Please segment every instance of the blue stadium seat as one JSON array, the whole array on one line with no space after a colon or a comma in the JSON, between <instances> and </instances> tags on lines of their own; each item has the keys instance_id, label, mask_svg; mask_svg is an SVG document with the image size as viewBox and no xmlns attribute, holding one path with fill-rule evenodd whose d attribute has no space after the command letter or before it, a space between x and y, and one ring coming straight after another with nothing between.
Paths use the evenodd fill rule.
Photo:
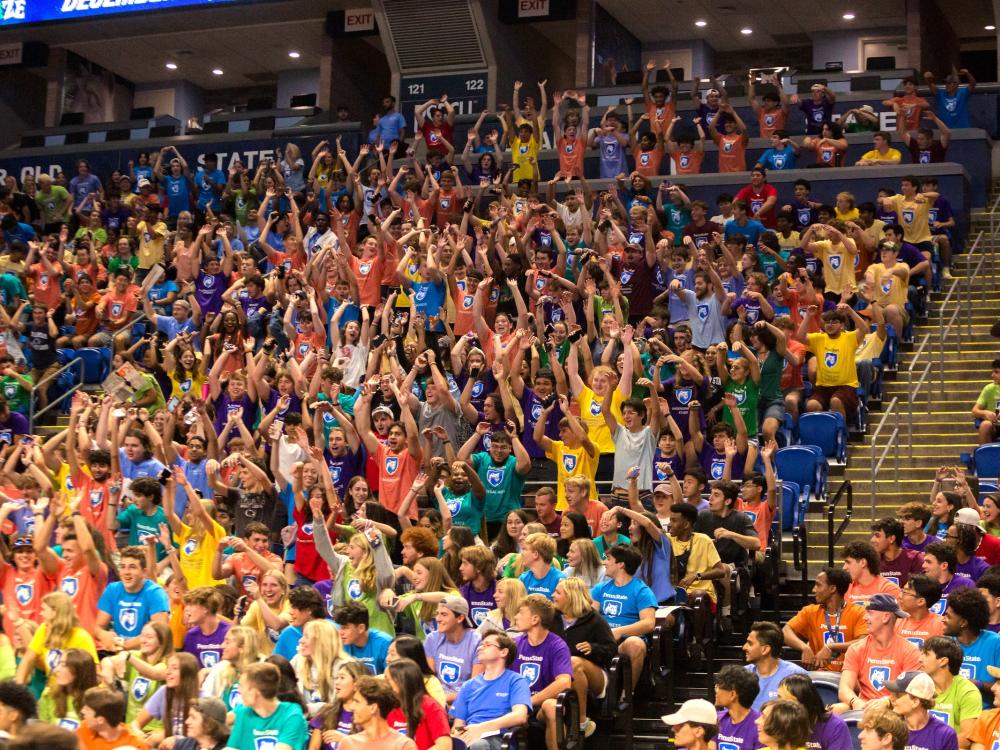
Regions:
<instances>
[{"instance_id":1,"label":"blue stadium seat","mask_svg":"<svg viewBox=\"0 0 1000 750\"><path fill-rule=\"evenodd\" d=\"M795 482L801 489L801 495L806 503L812 497L819 499L825 497L827 474L827 462L819 446L799 445L779 449L775 456L775 465L777 476L783 480Z\"/></svg>"},{"instance_id":2,"label":"blue stadium seat","mask_svg":"<svg viewBox=\"0 0 1000 750\"><path fill-rule=\"evenodd\" d=\"M977 447L973 453L972 460L975 471L975 475L981 479L995 479L1000 477L1000 443L991 443Z\"/></svg>"},{"instance_id":3,"label":"blue stadium seat","mask_svg":"<svg viewBox=\"0 0 1000 750\"><path fill-rule=\"evenodd\" d=\"M978 501L981 506L986 496L990 494L995 494L1000 492L1000 485L996 482L990 482L980 481L979 486Z\"/></svg>"},{"instance_id":4,"label":"blue stadium seat","mask_svg":"<svg viewBox=\"0 0 1000 750\"><path fill-rule=\"evenodd\" d=\"M110 348L88 348L77 350L78 357L83 360L85 384L99 384L109 375L111 366L112 353Z\"/></svg>"},{"instance_id":5,"label":"blue stadium seat","mask_svg":"<svg viewBox=\"0 0 1000 750\"><path fill-rule=\"evenodd\" d=\"M809 676L822 699L824 705L830 705L839 702L838 693L840 674L820 671L809 672Z\"/></svg>"},{"instance_id":6,"label":"blue stadium seat","mask_svg":"<svg viewBox=\"0 0 1000 750\"><path fill-rule=\"evenodd\" d=\"M880 355L880 359L886 370L893 372L898 369L898 355L899 337L893 325L887 323L885 327L886 329L886 342Z\"/></svg>"},{"instance_id":7,"label":"blue stadium seat","mask_svg":"<svg viewBox=\"0 0 1000 750\"><path fill-rule=\"evenodd\" d=\"M859 735L860 729L859 724L864 712L858 711L849 711L842 715L842 717L847 725L853 744L855 750L861 750L861 745Z\"/></svg>"},{"instance_id":8,"label":"blue stadium seat","mask_svg":"<svg viewBox=\"0 0 1000 750\"><path fill-rule=\"evenodd\" d=\"M846 448L848 436L846 422L839 412L831 411L829 412L809 412L800 416L798 429L801 443L805 445L814 445L819 447L826 458L831 458L842 463L846 462Z\"/></svg>"},{"instance_id":9,"label":"blue stadium seat","mask_svg":"<svg viewBox=\"0 0 1000 750\"><path fill-rule=\"evenodd\" d=\"M801 490L798 484L792 481L781 480L782 491L780 499L782 514L782 531L791 531L797 524L802 515L802 510L803 504L801 500Z\"/></svg>"}]
</instances>

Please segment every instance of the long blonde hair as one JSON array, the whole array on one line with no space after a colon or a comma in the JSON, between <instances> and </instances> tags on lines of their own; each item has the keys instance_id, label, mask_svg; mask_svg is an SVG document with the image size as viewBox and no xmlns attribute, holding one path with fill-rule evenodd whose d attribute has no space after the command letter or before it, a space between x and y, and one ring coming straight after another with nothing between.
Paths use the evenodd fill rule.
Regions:
<instances>
[{"instance_id":1,"label":"long blonde hair","mask_svg":"<svg viewBox=\"0 0 1000 750\"><path fill-rule=\"evenodd\" d=\"M365 534L355 534L349 539L348 544L356 544L363 549L364 555L358 565L353 570L353 575L360 583L364 592L373 596L377 596L377 574L374 561L374 553L370 542Z\"/></svg>"},{"instance_id":2,"label":"long blonde hair","mask_svg":"<svg viewBox=\"0 0 1000 750\"><path fill-rule=\"evenodd\" d=\"M595 585L602 576L603 566L597 547L593 540L585 538L580 538L572 541L569 546L578 550L580 557L580 564L573 569L573 573L584 581L588 587Z\"/></svg>"},{"instance_id":3,"label":"long blonde hair","mask_svg":"<svg viewBox=\"0 0 1000 750\"><path fill-rule=\"evenodd\" d=\"M226 636L232 638L237 642L239 656L235 661L230 660L222 670L223 684L231 684L246 667L258 661L261 651L261 636L255 629L242 625L231 627Z\"/></svg>"},{"instance_id":4,"label":"long blonde hair","mask_svg":"<svg viewBox=\"0 0 1000 750\"><path fill-rule=\"evenodd\" d=\"M169 656L173 655L174 651L173 635L168 624L161 622L149 622L145 627L151 628L155 633L159 644L156 650L147 657L139 651L139 656L149 663L155 665L165 662Z\"/></svg>"},{"instance_id":5,"label":"long blonde hair","mask_svg":"<svg viewBox=\"0 0 1000 750\"><path fill-rule=\"evenodd\" d=\"M62 591L55 591L43 596L42 603L53 609L53 617L45 623L47 629L45 643L45 647L49 649L62 649L74 628L79 627L79 622L70 596Z\"/></svg>"},{"instance_id":6,"label":"long blonde hair","mask_svg":"<svg viewBox=\"0 0 1000 750\"><path fill-rule=\"evenodd\" d=\"M513 623L514 617L527 595L526 589L523 583L517 578L504 578L497 582L496 590L502 592L505 597L505 602L504 606L495 610L504 618L509 622Z\"/></svg>"},{"instance_id":7,"label":"long blonde hair","mask_svg":"<svg viewBox=\"0 0 1000 750\"><path fill-rule=\"evenodd\" d=\"M298 653L291 662L303 693L308 690L318 692L322 702L329 703L335 699L335 674L340 665L347 660L353 660L344 650L339 633L335 625L330 620L311 620L304 625L302 638L311 640L312 653L309 657ZM315 681L313 676L315 670Z\"/></svg>"},{"instance_id":8,"label":"long blonde hair","mask_svg":"<svg viewBox=\"0 0 1000 750\"><path fill-rule=\"evenodd\" d=\"M575 620L583 616L592 609L593 600L587 583L577 577L568 577L559 581L556 588L561 588L566 602L561 613Z\"/></svg>"},{"instance_id":9,"label":"long blonde hair","mask_svg":"<svg viewBox=\"0 0 1000 750\"><path fill-rule=\"evenodd\" d=\"M414 565L420 565L428 571L427 581L421 593L428 592L457 592L456 586L441 560L433 557L422 557ZM424 601L421 606L419 616L421 621L428 621L434 618L438 609L438 604Z\"/></svg>"}]
</instances>

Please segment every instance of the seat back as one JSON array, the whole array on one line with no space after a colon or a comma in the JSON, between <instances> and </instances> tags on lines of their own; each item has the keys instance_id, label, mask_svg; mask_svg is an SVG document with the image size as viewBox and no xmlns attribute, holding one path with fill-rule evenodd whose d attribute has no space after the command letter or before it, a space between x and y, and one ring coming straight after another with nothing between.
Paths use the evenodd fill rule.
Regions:
<instances>
[{"instance_id":1,"label":"seat back","mask_svg":"<svg viewBox=\"0 0 1000 750\"><path fill-rule=\"evenodd\" d=\"M799 421L799 430L800 440L803 445L815 445L821 449L824 457L842 461L846 458L847 430L846 423L842 415L838 412L810 412L801 415Z\"/></svg>"},{"instance_id":2,"label":"seat back","mask_svg":"<svg viewBox=\"0 0 1000 750\"><path fill-rule=\"evenodd\" d=\"M973 461L976 476L982 479L995 479L1000 477L1000 443L992 443L977 447L973 454Z\"/></svg>"},{"instance_id":3,"label":"seat back","mask_svg":"<svg viewBox=\"0 0 1000 750\"><path fill-rule=\"evenodd\" d=\"M112 356L110 349L105 347L97 348L86 347L76 351L79 358L83 360L84 371L83 376L85 384L99 384L109 375Z\"/></svg>"},{"instance_id":4,"label":"seat back","mask_svg":"<svg viewBox=\"0 0 1000 750\"><path fill-rule=\"evenodd\" d=\"M789 531L793 529L798 520L801 490L800 486L795 482L782 480L782 491L780 500L782 512L782 531Z\"/></svg>"}]
</instances>

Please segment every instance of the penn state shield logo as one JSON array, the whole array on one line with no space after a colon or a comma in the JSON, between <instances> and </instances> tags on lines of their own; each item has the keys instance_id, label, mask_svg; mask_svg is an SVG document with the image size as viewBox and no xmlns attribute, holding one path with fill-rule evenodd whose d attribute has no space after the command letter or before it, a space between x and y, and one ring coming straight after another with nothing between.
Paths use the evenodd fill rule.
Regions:
<instances>
[{"instance_id":1,"label":"penn state shield logo","mask_svg":"<svg viewBox=\"0 0 1000 750\"><path fill-rule=\"evenodd\" d=\"M812 116L813 121L818 123L822 122L823 118L823 110L814 110Z\"/></svg>"},{"instance_id":2,"label":"penn state shield logo","mask_svg":"<svg viewBox=\"0 0 1000 750\"><path fill-rule=\"evenodd\" d=\"M203 286L207 289L211 289L214 285L215 281L215 277L213 276L207 275L203 277L202 282Z\"/></svg>"},{"instance_id":3,"label":"penn state shield logo","mask_svg":"<svg viewBox=\"0 0 1000 750\"><path fill-rule=\"evenodd\" d=\"M679 159L679 168L685 169L689 167L690 163L690 157L687 155L681 155Z\"/></svg>"},{"instance_id":4,"label":"penn state shield logo","mask_svg":"<svg viewBox=\"0 0 1000 750\"><path fill-rule=\"evenodd\" d=\"M440 198L440 205L443 210L446 210L450 208L450 203L451 203L450 199L446 198Z\"/></svg>"},{"instance_id":5,"label":"penn state shield logo","mask_svg":"<svg viewBox=\"0 0 1000 750\"><path fill-rule=\"evenodd\" d=\"M15 588L15 596L19 605L23 606L28 604L33 599L34 588L32 583L19 583Z\"/></svg>"},{"instance_id":6,"label":"penn state shield logo","mask_svg":"<svg viewBox=\"0 0 1000 750\"><path fill-rule=\"evenodd\" d=\"M493 487L498 487L502 484L504 477L504 469L488 469L486 478L489 485Z\"/></svg>"},{"instance_id":7,"label":"penn state shield logo","mask_svg":"<svg viewBox=\"0 0 1000 750\"><path fill-rule=\"evenodd\" d=\"M186 393L189 392L192 386L192 382L191 379L185 379L180 383L180 387L182 391Z\"/></svg>"},{"instance_id":8,"label":"penn state shield logo","mask_svg":"<svg viewBox=\"0 0 1000 750\"><path fill-rule=\"evenodd\" d=\"M463 296L463 303L462 305L464 310L472 309L474 302L474 296L467 294Z\"/></svg>"},{"instance_id":9,"label":"penn state shield logo","mask_svg":"<svg viewBox=\"0 0 1000 750\"><path fill-rule=\"evenodd\" d=\"M950 720L950 716L949 712L933 710L929 710L928 713L939 720L943 723L947 725Z\"/></svg>"},{"instance_id":10,"label":"penn state shield logo","mask_svg":"<svg viewBox=\"0 0 1000 750\"><path fill-rule=\"evenodd\" d=\"M947 111L951 112L955 112L957 109L957 98L950 98L945 100L945 107Z\"/></svg>"},{"instance_id":11,"label":"penn state shield logo","mask_svg":"<svg viewBox=\"0 0 1000 750\"><path fill-rule=\"evenodd\" d=\"M830 162L833 155L831 151L827 150L823 150L821 153L821 160L824 162Z\"/></svg>"},{"instance_id":12,"label":"penn state shield logo","mask_svg":"<svg viewBox=\"0 0 1000 750\"><path fill-rule=\"evenodd\" d=\"M838 361L838 354L835 352L826 352L824 358L824 363L827 368L831 368L835 367Z\"/></svg>"},{"instance_id":13,"label":"penn state shield logo","mask_svg":"<svg viewBox=\"0 0 1000 750\"><path fill-rule=\"evenodd\" d=\"M17 393L17 385L12 383L4 385L3 392L5 397L9 400L14 399Z\"/></svg>"},{"instance_id":14,"label":"penn state shield logo","mask_svg":"<svg viewBox=\"0 0 1000 750\"><path fill-rule=\"evenodd\" d=\"M421 286L416 292L415 297L417 301L422 301L426 298L428 290L426 286Z\"/></svg>"},{"instance_id":15,"label":"penn state shield logo","mask_svg":"<svg viewBox=\"0 0 1000 750\"><path fill-rule=\"evenodd\" d=\"M268 736L254 737L254 750L276 750L277 744L277 737Z\"/></svg>"},{"instance_id":16,"label":"penn state shield logo","mask_svg":"<svg viewBox=\"0 0 1000 750\"><path fill-rule=\"evenodd\" d=\"M314 528L312 524L304 524L301 528L302 534L305 536L312 536Z\"/></svg>"},{"instance_id":17,"label":"penn state shield logo","mask_svg":"<svg viewBox=\"0 0 1000 750\"><path fill-rule=\"evenodd\" d=\"M709 318L709 306L706 304L699 304L697 307L697 315L700 321L705 321Z\"/></svg>"},{"instance_id":18,"label":"penn state shield logo","mask_svg":"<svg viewBox=\"0 0 1000 750\"><path fill-rule=\"evenodd\" d=\"M68 576L63 578L60 587L62 591L71 597L75 597L78 591L78 579L74 576Z\"/></svg>"},{"instance_id":19,"label":"penn state shield logo","mask_svg":"<svg viewBox=\"0 0 1000 750\"><path fill-rule=\"evenodd\" d=\"M564 145L564 152L568 154L574 153L575 149L575 144L571 142Z\"/></svg>"},{"instance_id":20,"label":"penn state shield logo","mask_svg":"<svg viewBox=\"0 0 1000 750\"><path fill-rule=\"evenodd\" d=\"M811 210L807 208L803 209L799 209L798 214L798 221L800 225L807 225L811 223Z\"/></svg>"},{"instance_id":21,"label":"penn state shield logo","mask_svg":"<svg viewBox=\"0 0 1000 750\"><path fill-rule=\"evenodd\" d=\"M614 158L617 152L617 142L606 142L603 147L604 154L606 158Z\"/></svg>"},{"instance_id":22,"label":"penn state shield logo","mask_svg":"<svg viewBox=\"0 0 1000 750\"><path fill-rule=\"evenodd\" d=\"M79 722L72 719L63 718L58 721L58 726L71 731L75 732L79 727Z\"/></svg>"},{"instance_id":23,"label":"penn state shield logo","mask_svg":"<svg viewBox=\"0 0 1000 750\"><path fill-rule=\"evenodd\" d=\"M354 600L360 599L363 594L362 586L358 579L351 579L348 584L347 591L349 597Z\"/></svg>"},{"instance_id":24,"label":"penn state shield logo","mask_svg":"<svg viewBox=\"0 0 1000 750\"><path fill-rule=\"evenodd\" d=\"M927 164L931 162L931 157L930 152L926 151L921 151L919 154L919 163L923 164Z\"/></svg>"},{"instance_id":25,"label":"penn state shield logo","mask_svg":"<svg viewBox=\"0 0 1000 750\"><path fill-rule=\"evenodd\" d=\"M61 660L62 650L58 649L50 649L47 654L46 662L50 672L54 671L58 666Z\"/></svg>"},{"instance_id":26,"label":"penn state shield logo","mask_svg":"<svg viewBox=\"0 0 1000 750\"><path fill-rule=\"evenodd\" d=\"M902 212L902 219L905 224L912 224L915 219L915 211L912 209L904 209Z\"/></svg>"},{"instance_id":27,"label":"penn state shield logo","mask_svg":"<svg viewBox=\"0 0 1000 750\"><path fill-rule=\"evenodd\" d=\"M520 669L520 674L533 686L540 676L540 667L539 663L529 662L521 664Z\"/></svg>"},{"instance_id":28,"label":"penn state shield logo","mask_svg":"<svg viewBox=\"0 0 1000 750\"><path fill-rule=\"evenodd\" d=\"M882 293L886 294L890 293L891 289L891 279L890 281L882 282L880 286Z\"/></svg>"},{"instance_id":29,"label":"penn state shield logo","mask_svg":"<svg viewBox=\"0 0 1000 750\"><path fill-rule=\"evenodd\" d=\"M602 402L597 401L596 399L592 399L590 405L589 409L592 416L597 416L601 414Z\"/></svg>"},{"instance_id":30,"label":"penn state shield logo","mask_svg":"<svg viewBox=\"0 0 1000 750\"><path fill-rule=\"evenodd\" d=\"M336 484L341 481L342 471L342 467L338 466L330 466L330 472L332 481Z\"/></svg>"},{"instance_id":31,"label":"penn state shield logo","mask_svg":"<svg viewBox=\"0 0 1000 750\"><path fill-rule=\"evenodd\" d=\"M913 637L905 639L912 643L920 649L922 649L924 642L924 638L918 638Z\"/></svg>"},{"instance_id":32,"label":"penn state shield logo","mask_svg":"<svg viewBox=\"0 0 1000 750\"><path fill-rule=\"evenodd\" d=\"M189 556L193 554L197 548L197 541L193 539L189 539L183 546L183 553Z\"/></svg>"},{"instance_id":33,"label":"penn state shield logo","mask_svg":"<svg viewBox=\"0 0 1000 750\"><path fill-rule=\"evenodd\" d=\"M829 260L831 267L835 270L839 270L842 263L842 259L840 255L829 255Z\"/></svg>"},{"instance_id":34,"label":"penn state shield logo","mask_svg":"<svg viewBox=\"0 0 1000 750\"><path fill-rule=\"evenodd\" d=\"M244 705L243 704L242 696L237 685L230 690L229 701L230 706L234 709L238 706Z\"/></svg>"},{"instance_id":35,"label":"penn state shield logo","mask_svg":"<svg viewBox=\"0 0 1000 750\"><path fill-rule=\"evenodd\" d=\"M710 469L711 478L714 480L720 480L722 477L724 472L725 464L724 460L717 459L712 461Z\"/></svg>"},{"instance_id":36,"label":"penn state shield logo","mask_svg":"<svg viewBox=\"0 0 1000 750\"><path fill-rule=\"evenodd\" d=\"M563 464L564 470L568 473L572 473L576 469L577 463L577 456L571 454L567 454L563 456Z\"/></svg>"},{"instance_id":37,"label":"penn state shield logo","mask_svg":"<svg viewBox=\"0 0 1000 750\"><path fill-rule=\"evenodd\" d=\"M763 201L758 199L753 199L755 200L751 200L751 213L756 213L761 209L763 205Z\"/></svg>"},{"instance_id":38,"label":"penn state shield logo","mask_svg":"<svg viewBox=\"0 0 1000 750\"><path fill-rule=\"evenodd\" d=\"M136 628L139 619L138 610L134 607L123 607L119 610L118 617L118 621L122 628L127 631L130 631Z\"/></svg>"},{"instance_id":39,"label":"penn state shield logo","mask_svg":"<svg viewBox=\"0 0 1000 750\"><path fill-rule=\"evenodd\" d=\"M764 119L765 125L769 127L773 126L775 122L775 115L767 114Z\"/></svg>"},{"instance_id":40,"label":"penn state shield logo","mask_svg":"<svg viewBox=\"0 0 1000 750\"><path fill-rule=\"evenodd\" d=\"M123 308L123 304L118 302L113 302L111 306L111 317L118 317L122 314Z\"/></svg>"},{"instance_id":41,"label":"penn state shield logo","mask_svg":"<svg viewBox=\"0 0 1000 750\"><path fill-rule=\"evenodd\" d=\"M624 285L629 283L633 276L634 272L632 270L624 269L623 268L620 279L620 283Z\"/></svg>"},{"instance_id":42,"label":"penn state shield logo","mask_svg":"<svg viewBox=\"0 0 1000 750\"><path fill-rule=\"evenodd\" d=\"M745 403L747 396L746 390L740 390L734 392L737 404L741 405Z\"/></svg>"},{"instance_id":43,"label":"penn state shield logo","mask_svg":"<svg viewBox=\"0 0 1000 750\"><path fill-rule=\"evenodd\" d=\"M456 516L460 512L462 507L462 503L460 499L456 498L449 500L446 504L452 516Z\"/></svg>"},{"instance_id":44,"label":"penn state shield logo","mask_svg":"<svg viewBox=\"0 0 1000 750\"><path fill-rule=\"evenodd\" d=\"M602 611L606 617L618 617L621 612L621 602L614 600L608 600L603 603Z\"/></svg>"},{"instance_id":45,"label":"penn state shield logo","mask_svg":"<svg viewBox=\"0 0 1000 750\"><path fill-rule=\"evenodd\" d=\"M675 390L675 396L677 400L682 406L686 406L693 398L693 388L680 388Z\"/></svg>"},{"instance_id":46,"label":"penn state shield logo","mask_svg":"<svg viewBox=\"0 0 1000 750\"><path fill-rule=\"evenodd\" d=\"M391 475L395 474L398 469L399 465L399 461L398 457L392 456L387 456L385 459L385 469L387 474Z\"/></svg>"},{"instance_id":47,"label":"penn state shield logo","mask_svg":"<svg viewBox=\"0 0 1000 750\"><path fill-rule=\"evenodd\" d=\"M735 743L723 742L719 742L717 746L718 750L741 750L740 746Z\"/></svg>"},{"instance_id":48,"label":"penn state shield logo","mask_svg":"<svg viewBox=\"0 0 1000 750\"><path fill-rule=\"evenodd\" d=\"M723 145L723 153L731 153L735 144L731 141L726 141Z\"/></svg>"},{"instance_id":49,"label":"penn state shield logo","mask_svg":"<svg viewBox=\"0 0 1000 750\"><path fill-rule=\"evenodd\" d=\"M459 665L443 657L442 658L439 667L439 676L442 682L448 685L454 685L459 681L461 673Z\"/></svg>"},{"instance_id":50,"label":"penn state shield logo","mask_svg":"<svg viewBox=\"0 0 1000 750\"><path fill-rule=\"evenodd\" d=\"M485 620L488 613L488 609L484 607L473 607L471 611L471 616L474 623L477 627Z\"/></svg>"},{"instance_id":51,"label":"penn state shield logo","mask_svg":"<svg viewBox=\"0 0 1000 750\"><path fill-rule=\"evenodd\" d=\"M543 409L542 405L539 401L534 403L531 409L531 415L532 421L537 422L541 418Z\"/></svg>"},{"instance_id":52,"label":"penn state shield logo","mask_svg":"<svg viewBox=\"0 0 1000 750\"><path fill-rule=\"evenodd\" d=\"M969 680L976 680L976 666L973 664L966 664L962 663L959 674Z\"/></svg>"},{"instance_id":53,"label":"penn state shield logo","mask_svg":"<svg viewBox=\"0 0 1000 750\"><path fill-rule=\"evenodd\" d=\"M786 161L786 157L783 155L777 155L777 154L773 156L773 162L776 169L783 169L785 165Z\"/></svg>"},{"instance_id":54,"label":"penn state shield logo","mask_svg":"<svg viewBox=\"0 0 1000 750\"><path fill-rule=\"evenodd\" d=\"M890 668L887 666L871 666L869 669L869 681L873 688L876 692L881 691L885 685L890 679Z\"/></svg>"},{"instance_id":55,"label":"penn state shield logo","mask_svg":"<svg viewBox=\"0 0 1000 750\"><path fill-rule=\"evenodd\" d=\"M220 651L212 649L214 650L208 650L202 651L200 655L202 664L205 667L212 667L220 661Z\"/></svg>"},{"instance_id":56,"label":"penn state shield logo","mask_svg":"<svg viewBox=\"0 0 1000 750\"><path fill-rule=\"evenodd\" d=\"M141 701L147 696L150 686L150 680L144 677L137 677L133 682L131 686L131 693L134 700Z\"/></svg>"},{"instance_id":57,"label":"penn state shield logo","mask_svg":"<svg viewBox=\"0 0 1000 750\"><path fill-rule=\"evenodd\" d=\"M366 275L371 271L372 264L368 263L360 263L359 266L359 271L362 275Z\"/></svg>"},{"instance_id":58,"label":"penn state shield logo","mask_svg":"<svg viewBox=\"0 0 1000 750\"><path fill-rule=\"evenodd\" d=\"M100 505L103 499L103 491L99 489L93 490L89 493L89 500L91 507L96 507Z\"/></svg>"},{"instance_id":59,"label":"penn state shield logo","mask_svg":"<svg viewBox=\"0 0 1000 750\"><path fill-rule=\"evenodd\" d=\"M473 385L472 392L472 398L478 398L482 396L484 389L484 384L482 381L478 381Z\"/></svg>"},{"instance_id":60,"label":"penn state shield logo","mask_svg":"<svg viewBox=\"0 0 1000 750\"><path fill-rule=\"evenodd\" d=\"M490 302L493 303L498 302L500 293L498 288L494 287L490 293Z\"/></svg>"}]
</instances>

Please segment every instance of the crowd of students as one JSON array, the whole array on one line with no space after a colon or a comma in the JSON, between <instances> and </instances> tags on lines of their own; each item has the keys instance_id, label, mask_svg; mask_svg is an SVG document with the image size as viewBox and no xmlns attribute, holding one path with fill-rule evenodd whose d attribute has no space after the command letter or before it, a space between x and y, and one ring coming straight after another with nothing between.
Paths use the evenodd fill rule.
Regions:
<instances>
[{"instance_id":1,"label":"crowd of students","mask_svg":"<svg viewBox=\"0 0 1000 750\"><path fill-rule=\"evenodd\" d=\"M813 200L805 178L781 197L760 165L737 196L719 195L716 214L676 183L652 181L640 146L630 172L622 127L611 113L589 134L586 99L571 91L553 99L552 122L561 160L590 146L620 149L610 186L595 193L572 164L539 186L537 156L547 108L543 81L538 102L516 96L501 133L472 131L464 156L469 180L450 163L454 108L443 98L418 108L419 136L409 144L391 98L353 162L339 144L319 144L308 167L293 143L251 175L237 163L226 175L210 153L194 175L175 149L140 155L125 174L97 176L80 160L73 179L43 177L23 190L10 176L0 194L4 248L0 263L0 424L3 635L0 647L0 728L18 742L85 748L449 749L456 738L474 750L499 750L505 730L531 723L556 750L559 694L576 692L584 737L597 729L587 709L606 695L612 661L629 662L633 685L647 679L648 641L658 623L691 634L680 646L695 662L714 629L730 633L739 571L763 594L764 560L776 511L775 452L788 415L833 409L851 420L871 390L890 324L902 332L939 266L947 276L957 219L931 176L909 176L869 197L840 193L834 206ZM931 720L977 738L971 699L940 721L944 693L973 662L971 688L988 691L1000 659L987 630L1000 612L974 500L962 480L879 523L872 541L847 547L845 569L820 574L814 605L786 624L754 623L745 647L749 668L718 673L715 705L693 702L666 718L680 747L699 748L718 736L741 750L798 748L813 735L823 748L846 748L839 712L868 708L863 731L895 737L901 721L874 711L886 695L914 737ZM57 405L70 413L65 429L45 427L54 409L29 422L31 402L44 409L65 348L106 347L130 387L116 396L79 391ZM806 667L843 674L833 715L780 653L783 645L800 650ZM673 93L648 93L645 142L671 136ZM719 91L708 91L698 127L735 123Z\"/></svg>"}]
</instances>

